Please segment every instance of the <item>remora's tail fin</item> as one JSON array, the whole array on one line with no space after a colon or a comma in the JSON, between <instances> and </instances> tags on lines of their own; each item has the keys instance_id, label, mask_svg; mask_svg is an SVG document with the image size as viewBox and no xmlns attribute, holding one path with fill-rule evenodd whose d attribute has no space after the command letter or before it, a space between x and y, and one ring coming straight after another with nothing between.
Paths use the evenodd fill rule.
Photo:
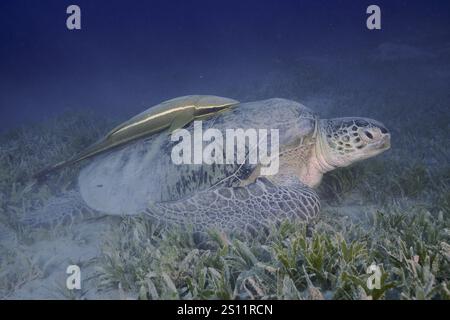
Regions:
<instances>
[{"instance_id":1,"label":"remora's tail fin","mask_svg":"<svg viewBox=\"0 0 450 320\"><path fill-rule=\"evenodd\" d=\"M50 174L58 170L68 167L77 163L81 161L89 158L102 152L103 152L112 147L110 141L102 140L98 142L87 148L80 153L68 160L60 162L52 166L46 168L40 171L32 177L38 181L41 181L47 177Z\"/></svg>"},{"instance_id":2,"label":"remora's tail fin","mask_svg":"<svg viewBox=\"0 0 450 320\"><path fill-rule=\"evenodd\" d=\"M39 182L46 178L49 174L53 172L64 168L76 163L78 161L71 160L67 160L69 161L64 161L56 164L52 166L46 168L38 172L31 177Z\"/></svg>"}]
</instances>

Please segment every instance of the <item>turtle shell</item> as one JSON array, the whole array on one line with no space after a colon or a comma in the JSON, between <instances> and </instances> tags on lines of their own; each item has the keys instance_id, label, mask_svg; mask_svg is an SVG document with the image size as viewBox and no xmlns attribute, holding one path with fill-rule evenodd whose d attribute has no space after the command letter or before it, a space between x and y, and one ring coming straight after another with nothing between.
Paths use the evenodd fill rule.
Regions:
<instances>
[{"instance_id":1,"label":"turtle shell","mask_svg":"<svg viewBox=\"0 0 450 320\"><path fill-rule=\"evenodd\" d=\"M221 185L232 186L249 177L256 168L256 164L247 162L243 164L236 163L226 164L175 164L172 160L172 150L180 141L171 141L171 137L166 130L145 138L128 143L120 148L94 158L80 172L78 181L81 194L85 202L93 209L110 214L138 214L145 209L149 201L164 201L181 199L201 190ZM255 129L258 133L260 129L278 129L280 148L297 145L302 138L313 134L317 117L312 111L299 103L284 99L271 99L260 101L242 103L234 108L218 114L202 122L203 133L210 128L218 129L226 141L227 129ZM194 122L185 127L194 138ZM203 145L203 151L211 141L207 140ZM250 153L247 144L245 151L246 157ZM225 159L225 148L221 148ZM268 141L268 149L270 151L270 141ZM226 142L222 141L224 147Z\"/></svg>"}]
</instances>

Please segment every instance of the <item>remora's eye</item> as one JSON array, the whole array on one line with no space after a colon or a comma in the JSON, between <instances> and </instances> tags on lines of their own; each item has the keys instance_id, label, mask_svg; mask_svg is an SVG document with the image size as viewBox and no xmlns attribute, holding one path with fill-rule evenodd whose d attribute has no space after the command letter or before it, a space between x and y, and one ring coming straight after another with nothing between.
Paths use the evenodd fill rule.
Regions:
<instances>
[{"instance_id":1,"label":"remora's eye","mask_svg":"<svg viewBox=\"0 0 450 320\"><path fill-rule=\"evenodd\" d=\"M373 136L370 132L366 131L364 132L366 136L370 139L373 139Z\"/></svg>"}]
</instances>

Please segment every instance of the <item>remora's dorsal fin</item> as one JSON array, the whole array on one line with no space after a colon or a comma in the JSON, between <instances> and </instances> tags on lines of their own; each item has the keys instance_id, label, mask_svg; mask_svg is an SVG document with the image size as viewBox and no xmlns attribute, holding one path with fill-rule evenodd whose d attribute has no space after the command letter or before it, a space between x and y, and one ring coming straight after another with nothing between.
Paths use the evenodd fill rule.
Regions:
<instances>
[{"instance_id":1,"label":"remora's dorsal fin","mask_svg":"<svg viewBox=\"0 0 450 320\"><path fill-rule=\"evenodd\" d=\"M188 124L197 118L204 118L231 107L240 103L233 99L216 96L202 95L190 95L169 100L152 107L134 117L111 130L103 139L84 150L79 154L67 161L59 163L42 171L34 176L40 179L54 171L69 166L78 162L114 148L141 137L148 136L169 128L169 133Z\"/></svg>"}]
</instances>

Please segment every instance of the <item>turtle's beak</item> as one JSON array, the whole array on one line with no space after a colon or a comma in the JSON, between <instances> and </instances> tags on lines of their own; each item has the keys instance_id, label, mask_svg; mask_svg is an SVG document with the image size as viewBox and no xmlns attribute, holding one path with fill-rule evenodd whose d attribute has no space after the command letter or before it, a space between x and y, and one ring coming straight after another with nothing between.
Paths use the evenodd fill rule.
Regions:
<instances>
[{"instance_id":1,"label":"turtle's beak","mask_svg":"<svg viewBox=\"0 0 450 320\"><path fill-rule=\"evenodd\" d=\"M387 150L390 149L391 145L390 139L390 135L388 132L386 135L385 133L379 143L379 148L383 150Z\"/></svg>"}]
</instances>

